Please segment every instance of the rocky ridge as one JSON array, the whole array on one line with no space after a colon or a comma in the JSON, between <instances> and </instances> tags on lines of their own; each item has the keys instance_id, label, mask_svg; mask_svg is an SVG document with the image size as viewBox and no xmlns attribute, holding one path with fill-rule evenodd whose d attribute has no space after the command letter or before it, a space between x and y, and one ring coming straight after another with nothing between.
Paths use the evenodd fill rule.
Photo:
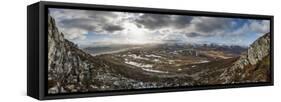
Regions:
<instances>
[{"instance_id":1,"label":"rocky ridge","mask_svg":"<svg viewBox=\"0 0 281 102\"><path fill-rule=\"evenodd\" d=\"M255 41L248 49L245 53L241 55L239 59L235 62L234 62L233 66L225 70L220 76L221 77L220 80L221 81L224 83L234 83L257 82L262 82L269 81L270 71L270 65L269 67L270 61L270 33L267 33Z\"/></svg>"}]
</instances>

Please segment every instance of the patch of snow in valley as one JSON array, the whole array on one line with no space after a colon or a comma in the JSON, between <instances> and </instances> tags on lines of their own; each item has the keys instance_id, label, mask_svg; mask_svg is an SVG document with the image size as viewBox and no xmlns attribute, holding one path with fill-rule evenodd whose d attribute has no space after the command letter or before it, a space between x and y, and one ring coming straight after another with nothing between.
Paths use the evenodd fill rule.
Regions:
<instances>
[{"instance_id":1,"label":"patch of snow in valley","mask_svg":"<svg viewBox=\"0 0 281 102\"><path fill-rule=\"evenodd\" d=\"M159 73L169 73L167 71L163 71L150 69L154 66L150 64L144 64L131 61L125 61L125 63L133 66L140 67L142 70L150 72Z\"/></svg>"},{"instance_id":2,"label":"patch of snow in valley","mask_svg":"<svg viewBox=\"0 0 281 102\"><path fill-rule=\"evenodd\" d=\"M152 60L155 62L159 62L161 60L157 59Z\"/></svg>"},{"instance_id":3,"label":"patch of snow in valley","mask_svg":"<svg viewBox=\"0 0 281 102\"><path fill-rule=\"evenodd\" d=\"M162 73L169 73L166 71L154 70L153 69L141 68L144 70L149 72Z\"/></svg>"},{"instance_id":4,"label":"patch of snow in valley","mask_svg":"<svg viewBox=\"0 0 281 102\"><path fill-rule=\"evenodd\" d=\"M153 57L158 58L162 58L162 56L154 55L155 54L150 54L148 55L144 55L147 57Z\"/></svg>"},{"instance_id":5,"label":"patch of snow in valley","mask_svg":"<svg viewBox=\"0 0 281 102\"><path fill-rule=\"evenodd\" d=\"M131 61L125 61L126 64L132 65L138 67L147 68L151 68L153 66L150 64L144 64Z\"/></svg>"},{"instance_id":6,"label":"patch of snow in valley","mask_svg":"<svg viewBox=\"0 0 281 102\"><path fill-rule=\"evenodd\" d=\"M133 58L136 59L149 60L148 58L143 58L145 57L138 56L135 54L130 54L132 55L128 55L128 56Z\"/></svg>"},{"instance_id":7,"label":"patch of snow in valley","mask_svg":"<svg viewBox=\"0 0 281 102\"><path fill-rule=\"evenodd\" d=\"M170 64L172 64L176 61L172 60L168 60L169 65Z\"/></svg>"},{"instance_id":8,"label":"patch of snow in valley","mask_svg":"<svg viewBox=\"0 0 281 102\"><path fill-rule=\"evenodd\" d=\"M210 61L206 60L202 60L202 61L199 62L201 63L208 63Z\"/></svg>"},{"instance_id":9,"label":"patch of snow in valley","mask_svg":"<svg viewBox=\"0 0 281 102\"><path fill-rule=\"evenodd\" d=\"M174 51L170 53L173 54L177 55L179 53L177 51Z\"/></svg>"},{"instance_id":10,"label":"patch of snow in valley","mask_svg":"<svg viewBox=\"0 0 281 102\"><path fill-rule=\"evenodd\" d=\"M91 53L92 56L94 56L106 54L112 54L121 52L126 51L133 49L137 49L142 47L133 47L131 48L127 48L121 49L110 51L106 51L95 53ZM86 50L86 52L87 52L87 51Z\"/></svg>"}]
</instances>

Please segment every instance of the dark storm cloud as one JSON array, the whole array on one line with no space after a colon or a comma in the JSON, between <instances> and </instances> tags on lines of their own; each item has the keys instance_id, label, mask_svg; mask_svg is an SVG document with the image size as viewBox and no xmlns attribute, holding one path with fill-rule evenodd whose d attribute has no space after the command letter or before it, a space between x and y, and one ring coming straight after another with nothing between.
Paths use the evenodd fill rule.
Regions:
<instances>
[{"instance_id":1,"label":"dark storm cloud","mask_svg":"<svg viewBox=\"0 0 281 102\"><path fill-rule=\"evenodd\" d=\"M94 31L97 25L92 25L94 24L89 23L90 19L80 18L76 18L72 19L64 19L59 22L59 25L65 28L78 28L90 31Z\"/></svg>"},{"instance_id":2,"label":"dark storm cloud","mask_svg":"<svg viewBox=\"0 0 281 102\"><path fill-rule=\"evenodd\" d=\"M201 19L200 18L198 22L194 23L195 27L196 30L199 31L207 33L210 33L215 31L226 30L231 29L232 25L231 24L231 19L225 18L208 18L210 17L206 18L205 17Z\"/></svg>"},{"instance_id":3,"label":"dark storm cloud","mask_svg":"<svg viewBox=\"0 0 281 102\"><path fill-rule=\"evenodd\" d=\"M123 27L116 25L106 25L108 26L103 26L103 29L109 32L111 32L120 31L124 29Z\"/></svg>"},{"instance_id":4,"label":"dark storm cloud","mask_svg":"<svg viewBox=\"0 0 281 102\"><path fill-rule=\"evenodd\" d=\"M108 32L114 32L119 30L123 30L123 27L122 27L118 25L113 25L113 23L109 21L119 16L117 14L112 12L96 11L77 10L70 10L72 11L67 10L63 10L59 13L62 14L65 16L65 17L59 20L59 21L58 25L66 29L76 28L88 31L95 32L101 32L99 31Z\"/></svg>"},{"instance_id":5,"label":"dark storm cloud","mask_svg":"<svg viewBox=\"0 0 281 102\"><path fill-rule=\"evenodd\" d=\"M150 14L144 14L141 16L137 19L136 18L136 23L140 26L142 26L149 29L157 29L168 26L170 22L169 22L171 19L172 18L168 15L151 14Z\"/></svg>"},{"instance_id":6,"label":"dark storm cloud","mask_svg":"<svg viewBox=\"0 0 281 102\"><path fill-rule=\"evenodd\" d=\"M222 32L230 31L234 29L232 23L233 19L227 18L204 17L185 16L181 15L173 15L153 14L143 14L136 19L135 22L138 27L143 27L152 30L158 30L164 28L171 28L175 31L181 30L180 32L188 37L193 37L202 36L206 37L216 35L223 35L228 33L224 33ZM189 30L192 25L194 29Z\"/></svg>"},{"instance_id":7,"label":"dark storm cloud","mask_svg":"<svg viewBox=\"0 0 281 102\"><path fill-rule=\"evenodd\" d=\"M191 21L193 18L194 17L188 16L174 16L174 23L171 23L177 28L183 28L190 25Z\"/></svg>"},{"instance_id":8,"label":"dark storm cloud","mask_svg":"<svg viewBox=\"0 0 281 102\"><path fill-rule=\"evenodd\" d=\"M118 15L111 12L91 12L87 13L89 16L88 24L89 22L90 24L91 25L93 29L91 29L95 32L99 32L101 31L105 32L109 32L111 33L116 31L120 31L124 29L121 25L114 24L112 21L114 19L117 17L118 17ZM88 25L84 23L85 26L83 26L87 29ZM101 28L99 29L96 28Z\"/></svg>"},{"instance_id":9,"label":"dark storm cloud","mask_svg":"<svg viewBox=\"0 0 281 102\"><path fill-rule=\"evenodd\" d=\"M65 28L77 28L89 31L96 32L104 31L109 32L113 32L123 30L124 28L118 25L107 24L107 23L93 22L93 20L91 19L79 18L81 19L65 19L60 21L59 24L61 26ZM101 28L101 30L100 30L96 28Z\"/></svg>"},{"instance_id":10,"label":"dark storm cloud","mask_svg":"<svg viewBox=\"0 0 281 102\"><path fill-rule=\"evenodd\" d=\"M100 19L100 21L102 17L104 19L109 17L110 18L115 18L119 16L117 14L113 12L101 11L94 11L90 10L92 11L84 11L86 15L87 14L89 17L90 18Z\"/></svg>"},{"instance_id":11,"label":"dark storm cloud","mask_svg":"<svg viewBox=\"0 0 281 102\"><path fill-rule=\"evenodd\" d=\"M178 28L178 29L186 27L190 24L190 22L192 19L192 17L188 16L171 15L154 14L143 14L143 15L136 19L135 22L137 23L138 27L144 27L152 30L155 29L159 29L167 27Z\"/></svg>"},{"instance_id":12,"label":"dark storm cloud","mask_svg":"<svg viewBox=\"0 0 281 102\"><path fill-rule=\"evenodd\" d=\"M189 33L186 33L185 36L190 37L196 37L204 35L199 33L193 32Z\"/></svg>"}]
</instances>

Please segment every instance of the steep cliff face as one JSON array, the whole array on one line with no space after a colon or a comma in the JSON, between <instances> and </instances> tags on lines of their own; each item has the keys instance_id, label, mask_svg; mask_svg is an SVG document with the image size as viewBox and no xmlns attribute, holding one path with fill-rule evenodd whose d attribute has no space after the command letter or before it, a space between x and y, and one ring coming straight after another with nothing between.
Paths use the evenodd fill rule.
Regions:
<instances>
[{"instance_id":1,"label":"steep cliff face","mask_svg":"<svg viewBox=\"0 0 281 102\"><path fill-rule=\"evenodd\" d=\"M64 35L57 30L54 19L50 17L48 17L48 68L48 88L49 88L48 92L51 93L57 93L71 91L88 91L87 84L86 86L88 80L91 76L90 69L94 67L92 64L85 60L85 59L88 55L75 48L77 46L71 42L64 39Z\"/></svg>"},{"instance_id":2,"label":"steep cliff face","mask_svg":"<svg viewBox=\"0 0 281 102\"><path fill-rule=\"evenodd\" d=\"M265 82L271 80L269 79L270 73L270 33L267 33L258 39L248 48L247 52L246 52L240 56L240 58L235 62L234 62L233 66L225 70L220 76L220 80L224 82L222 83L234 83L253 82Z\"/></svg>"}]
</instances>

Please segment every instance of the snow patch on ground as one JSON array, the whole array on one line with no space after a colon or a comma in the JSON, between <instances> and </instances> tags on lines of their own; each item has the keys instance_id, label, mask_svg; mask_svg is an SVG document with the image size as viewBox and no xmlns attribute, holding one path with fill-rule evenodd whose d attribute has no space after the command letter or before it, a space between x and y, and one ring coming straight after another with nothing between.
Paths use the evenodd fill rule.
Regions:
<instances>
[{"instance_id":1,"label":"snow patch on ground","mask_svg":"<svg viewBox=\"0 0 281 102\"><path fill-rule=\"evenodd\" d=\"M206 60L202 60L202 61L199 62L201 63L208 63L210 61Z\"/></svg>"},{"instance_id":2,"label":"snow patch on ground","mask_svg":"<svg viewBox=\"0 0 281 102\"><path fill-rule=\"evenodd\" d=\"M170 53L176 55L179 53L177 51L173 51L173 52Z\"/></svg>"},{"instance_id":3,"label":"snow patch on ground","mask_svg":"<svg viewBox=\"0 0 281 102\"><path fill-rule=\"evenodd\" d=\"M150 54L148 55L144 55L147 57L151 57L158 58L162 58L162 56L154 55L155 54Z\"/></svg>"},{"instance_id":4,"label":"snow patch on ground","mask_svg":"<svg viewBox=\"0 0 281 102\"><path fill-rule=\"evenodd\" d=\"M124 63L138 67L145 68L152 68L152 65L150 64L144 64L131 61L127 61Z\"/></svg>"},{"instance_id":5,"label":"snow patch on ground","mask_svg":"<svg viewBox=\"0 0 281 102\"><path fill-rule=\"evenodd\" d=\"M168 60L169 65L170 64L174 64L175 61L173 60Z\"/></svg>"},{"instance_id":6,"label":"snow patch on ground","mask_svg":"<svg viewBox=\"0 0 281 102\"><path fill-rule=\"evenodd\" d=\"M167 71L163 71L150 69L154 66L150 64L144 64L131 61L125 61L125 63L130 65L142 68L142 70L150 72L159 73L169 73Z\"/></svg>"},{"instance_id":7,"label":"snow patch on ground","mask_svg":"<svg viewBox=\"0 0 281 102\"><path fill-rule=\"evenodd\" d=\"M135 59L148 60L150 59L146 58L143 58L145 57L137 56L136 54L132 54L127 56L131 57Z\"/></svg>"},{"instance_id":8,"label":"snow patch on ground","mask_svg":"<svg viewBox=\"0 0 281 102\"><path fill-rule=\"evenodd\" d=\"M169 73L165 71L156 70L144 68L141 68L144 70L149 72L162 73Z\"/></svg>"},{"instance_id":9,"label":"snow patch on ground","mask_svg":"<svg viewBox=\"0 0 281 102\"><path fill-rule=\"evenodd\" d=\"M160 62L160 60L159 59L155 59L152 61L156 62Z\"/></svg>"}]
</instances>

